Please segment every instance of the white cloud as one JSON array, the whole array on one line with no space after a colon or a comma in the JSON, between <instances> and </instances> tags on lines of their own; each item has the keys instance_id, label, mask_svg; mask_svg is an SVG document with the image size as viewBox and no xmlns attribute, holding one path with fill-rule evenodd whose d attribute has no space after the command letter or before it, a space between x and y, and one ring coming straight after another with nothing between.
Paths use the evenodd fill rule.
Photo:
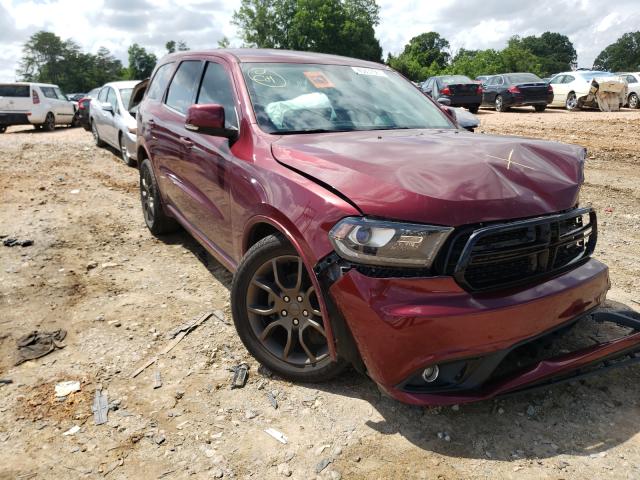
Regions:
<instances>
[{"instance_id":1,"label":"white cloud","mask_svg":"<svg viewBox=\"0 0 640 480\"><path fill-rule=\"evenodd\" d=\"M0 0L0 41L2 48L0 59L0 81L14 81L22 46L33 32L43 29L52 31L64 39L72 38L85 50L95 53L100 46L105 46L126 64L126 50L131 43L137 42L160 56L165 53L164 44L169 40L185 40L191 48L214 48L223 35L232 40L232 45L239 46L241 42L231 21L233 11L239 7L239 1L209 0L101 0L80 2L76 0ZM381 22L376 31L385 52L399 53L411 37L430 30L435 30L449 40L453 49L503 48L510 36L539 34L548 30L567 34L577 48L580 66L590 66L600 51L624 33L639 29L635 19L640 18L640 2L636 0L621 0L608 4L603 14L601 0L538 0L534 3L508 0L450 0L443 2L426 2L422 0L378 0L381 7Z\"/></svg>"}]
</instances>

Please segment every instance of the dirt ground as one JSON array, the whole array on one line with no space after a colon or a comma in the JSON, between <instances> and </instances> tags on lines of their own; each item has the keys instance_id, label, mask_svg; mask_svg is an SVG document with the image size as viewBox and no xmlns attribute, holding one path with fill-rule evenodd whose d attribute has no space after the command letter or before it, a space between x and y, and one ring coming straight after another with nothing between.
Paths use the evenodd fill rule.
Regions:
<instances>
[{"instance_id":1,"label":"dirt ground","mask_svg":"<svg viewBox=\"0 0 640 480\"><path fill-rule=\"evenodd\" d=\"M371 381L352 372L323 385L296 385L258 372L258 364L245 352L230 323L229 294L231 276L184 232L158 241L146 230L138 201L136 169L126 167L112 151L94 147L90 134L81 129L60 128L51 134L15 126L0 137L0 234L35 241L31 247L0 247L0 377L14 382L0 387L0 478L109 478L113 479L196 478L413 478L422 479L487 478L550 479L587 478L640 478L640 367L628 367L580 382L467 406L427 409L410 407L382 396ZM600 232L596 256L610 266L613 285L608 298L614 305L640 309L640 113L628 110L616 113L548 111L540 114L525 109L502 114L481 110L481 132L523 135L586 145L589 153L581 202L597 208ZM49 330L66 328L65 348L15 367L16 338L35 329ZM130 373L169 344L166 332L208 310L222 310L223 319L211 318L184 338L172 351L133 380ZM94 393L100 386L107 393L111 409L106 424L95 426L91 409ZM251 365L246 387L230 390L231 367L244 361ZM53 385L66 380L80 380L81 391L57 401ZM270 427L284 433L289 441L283 445L263 432ZM155 371L161 373L162 387L154 389ZM63 435L76 424L81 429L75 434Z\"/></svg>"}]
</instances>

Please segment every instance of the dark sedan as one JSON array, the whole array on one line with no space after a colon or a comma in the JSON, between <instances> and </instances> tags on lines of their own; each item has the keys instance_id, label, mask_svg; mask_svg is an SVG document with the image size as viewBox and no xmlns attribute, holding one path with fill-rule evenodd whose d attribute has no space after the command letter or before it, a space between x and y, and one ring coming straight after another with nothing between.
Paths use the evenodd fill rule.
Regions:
<instances>
[{"instance_id":1,"label":"dark sedan","mask_svg":"<svg viewBox=\"0 0 640 480\"><path fill-rule=\"evenodd\" d=\"M493 107L499 112L506 112L510 107L533 106L537 112L542 112L553 100L553 88L547 83L534 74L530 73L512 73L508 74L495 75L486 80L483 86L483 96L482 101L483 105Z\"/></svg>"},{"instance_id":2,"label":"dark sedan","mask_svg":"<svg viewBox=\"0 0 640 480\"><path fill-rule=\"evenodd\" d=\"M450 99L450 105L454 107L464 107L473 113L477 113L482 101L482 86L477 82L463 75L445 75L439 76L431 77L424 82L421 87L422 91L437 101L442 98Z\"/></svg>"}]
</instances>

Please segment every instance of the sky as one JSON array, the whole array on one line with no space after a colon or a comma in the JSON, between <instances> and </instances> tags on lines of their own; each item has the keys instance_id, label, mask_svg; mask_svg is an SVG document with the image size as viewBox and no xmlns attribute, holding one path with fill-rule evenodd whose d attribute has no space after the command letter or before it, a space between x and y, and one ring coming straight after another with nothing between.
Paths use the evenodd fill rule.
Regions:
<instances>
[{"instance_id":1,"label":"sky","mask_svg":"<svg viewBox=\"0 0 640 480\"><path fill-rule=\"evenodd\" d=\"M231 46L241 46L242 42L230 19L241 2L237 0L0 0L0 81L13 81L23 45L34 32L41 30L52 31L63 39L72 38L86 51L95 53L100 46L106 47L126 65L126 50L131 43L136 42L160 56L166 52L164 45L169 40L183 40L192 48L215 48L223 35L231 39ZM579 67L590 67L599 52L626 32L639 30L640 0L535 0L441 0L377 0L381 8L380 22L375 31L386 55L390 52L398 55L412 36L434 30L450 41L452 53L461 48L472 49L503 48L512 35L538 35L546 31L559 32L568 36L577 50Z\"/></svg>"}]
</instances>

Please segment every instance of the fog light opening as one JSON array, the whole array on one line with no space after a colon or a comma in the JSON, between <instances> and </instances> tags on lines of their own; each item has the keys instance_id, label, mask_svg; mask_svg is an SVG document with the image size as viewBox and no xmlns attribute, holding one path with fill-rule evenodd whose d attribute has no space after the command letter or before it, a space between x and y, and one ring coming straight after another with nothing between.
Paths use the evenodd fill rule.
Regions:
<instances>
[{"instance_id":1,"label":"fog light opening","mask_svg":"<svg viewBox=\"0 0 640 480\"><path fill-rule=\"evenodd\" d=\"M427 383L431 383L435 381L438 377L439 375L439 369L438 365L436 365L425 368L422 373L422 379Z\"/></svg>"}]
</instances>

